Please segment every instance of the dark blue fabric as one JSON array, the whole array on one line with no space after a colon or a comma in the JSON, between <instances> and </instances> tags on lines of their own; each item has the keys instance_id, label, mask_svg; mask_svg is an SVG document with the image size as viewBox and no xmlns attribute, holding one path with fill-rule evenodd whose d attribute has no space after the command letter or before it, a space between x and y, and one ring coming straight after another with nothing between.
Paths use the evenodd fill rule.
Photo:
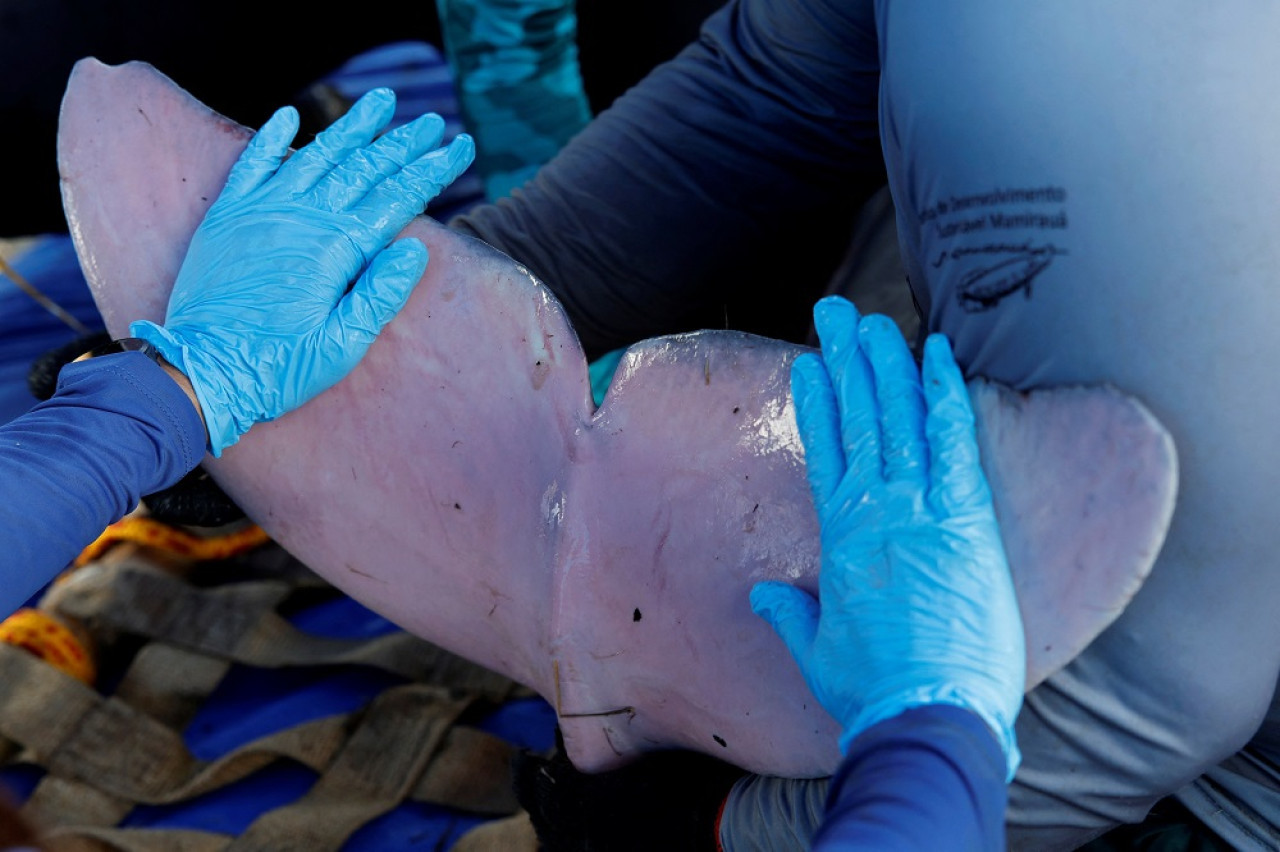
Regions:
<instances>
[{"instance_id":1,"label":"dark blue fabric","mask_svg":"<svg viewBox=\"0 0 1280 852\"><path fill-rule=\"evenodd\" d=\"M194 406L175 381L142 353L126 352L66 366L60 374L57 394L21 417L0 427L0 478L6 499L0 500L0 613L9 614L69 563L109 524L133 509L142 495L170 486L198 464L204 453L204 429Z\"/></svg>"},{"instance_id":2,"label":"dark blue fabric","mask_svg":"<svg viewBox=\"0 0 1280 852\"><path fill-rule=\"evenodd\" d=\"M878 121L879 64L873 6L825 0L746 0L730 3L707 20L698 41L616 101L510 198L477 207L449 225L478 237L522 263L550 287L564 307L590 358L650 336L707 327L727 327L793 340L807 336L810 312L834 268L823 265L828 254L843 255L851 229L854 210L885 182Z\"/></svg>"},{"instance_id":3,"label":"dark blue fabric","mask_svg":"<svg viewBox=\"0 0 1280 852\"><path fill-rule=\"evenodd\" d=\"M1007 800L1006 761L992 733L978 716L962 708L949 705L917 707L877 724L854 740L829 789L825 818L814 839L815 851L862 849L895 852L899 850L968 850L986 852L1005 849L1003 820Z\"/></svg>"}]
</instances>

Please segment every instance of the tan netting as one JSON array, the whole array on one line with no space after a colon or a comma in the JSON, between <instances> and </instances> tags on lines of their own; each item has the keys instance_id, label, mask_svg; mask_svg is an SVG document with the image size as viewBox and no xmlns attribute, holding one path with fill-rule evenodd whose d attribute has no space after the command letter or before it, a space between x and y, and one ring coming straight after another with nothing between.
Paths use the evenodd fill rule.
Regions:
<instances>
[{"instance_id":1,"label":"tan netting","mask_svg":"<svg viewBox=\"0 0 1280 852\"><path fill-rule=\"evenodd\" d=\"M280 610L333 590L273 544L225 561L194 560L131 542L113 548L58 580L38 607L43 620L28 615L22 625L46 626L58 649L42 660L38 641L0 643L0 760L41 766L47 772L21 810L48 849L195 852L255 850L338 850L356 830L411 799L494 818L468 833L455 847L467 851L537 849L533 830L511 793L510 743L459 722L469 710L475 712L533 693L509 680L401 631L373 639L330 639L293 628ZM199 760L186 747L181 732L234 663L264 668L347 665L372 666L408 679L409 683L389 688L355 712L316 719L264 736L212 761ZM284 758L313 769L320 777L302 798L260 815L240 836L185 830L118 828L135 806L173 804L220 789ZM128 665L111 695L104 695L57 663L77 641L102 672L115 654ZM29 638L31 627L10 634Z\"/></svg>"}]
</instances>

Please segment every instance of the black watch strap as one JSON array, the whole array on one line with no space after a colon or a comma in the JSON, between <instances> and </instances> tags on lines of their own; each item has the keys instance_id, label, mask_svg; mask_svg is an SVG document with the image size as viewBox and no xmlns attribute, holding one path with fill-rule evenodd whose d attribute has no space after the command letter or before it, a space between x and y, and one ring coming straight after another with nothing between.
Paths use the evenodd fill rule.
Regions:
<instances>
[{"instance_id":1,"label":"black watch strap","mask_svg":"<svg viewBox=\"0 0 1280 852\"><path fill-rule=\"evenodd\" d=\"M140 352L159 364L163 356L151 343L143 339L131 337L113 340L92 349L81 358L86 359L123 352L134 351Z\"/></svg>"}]
</instances>

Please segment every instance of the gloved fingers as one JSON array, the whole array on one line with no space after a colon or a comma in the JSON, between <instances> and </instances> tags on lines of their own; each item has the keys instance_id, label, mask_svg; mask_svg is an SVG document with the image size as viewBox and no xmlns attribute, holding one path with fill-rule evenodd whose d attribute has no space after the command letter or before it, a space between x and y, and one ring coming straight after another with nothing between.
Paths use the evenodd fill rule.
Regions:
<instances>
[{"instance_id":1,"label":"gloved fingers","mask_svg":"<svg viewBox=\"0 0 1280 852\"><path fill-rule=\"evenodd\" d=\"M283 107L277 111L250 140L246 148L232 168L218 201L238 199L258 188L275 174L286 156L299 128L299 115L294 107Z\"/></svg>"},{"instance_id":2,"label":"gloved fingers","mask_svg":"<svg viewBox=\"0 0 1280 852\"><path fill-rule=\"evenodd\" d=\"M926 426L931 459L930 470L930 499L934 506L951 514L978 506L990 501L989 492L982 469L976 440L974 415L964 378L955 362L949 342L944 336L935 334L926 339L923 361L923 384L928 407Z\"/></svg>"},{"instance_id":3,"label":"gloved fingers","mask_svg":"<svg viewBox=\"0 0 1280 852\"><path fill-rule=\"evenodd\" d=\"M388 240L415 216L421 214L435 197L465 171L474 159L475 147L471 137L461 133L446 147L433 150L404 167L401 171L373 188L361 206L371 215L366 221L376 239Z\"/></svg>"},{"instance_id":4,"label":"gloved fingers","mask_svg":"<svg viewBox=\"0 0 1280 852\"><path fill-rule=\"evenodd\" d=\"M859 343L857 327L862 317L852 303L840 297L825 297L814 306L814 323L822 345L823 358L831 377L831 383L835 391L841 428L841 440L845 457L845 476L850 479L851 486L864 493L882 481L881 438L874 380L870 365Z\"/></svg>"},{"instance_id":5,"label":"gloved fingers","mask_svg":"<svg viewBox=\"0 0 1280 852\"><path fill-rule=\"evenodd\" d=\"M368 145L393 117L396 99L392 90L384 88L375 88L364 95L340 118L282 165L279 171L283 191L301 192L313 188L321 179L355 152Z\"/></svg>"},{"instance_id":6,"label":"gloved fingers","mask_svg":"<svg viewBox=\"0 0 1280 852\"><path fill-rule=\"evenodd\" d=\"M771 625L793 656L808 679L808 663L817 632L820 614L820 606L818 600L803 589L780 582L768 581L755 584L750 591L750 601L753 611Z\"/></svg>"},{"instance_id":7,"label":"gloved fingers","mask_svg":"<svg viewBox=\"0 0 1280 852\"><path fill-rule=\"evenodd\" d=\"M337 305L325 324L325 339L338 342L353 365L381 331L403 307L414 287L423 276L428 262L428 249L417 238L404 238L390 245L375 256L364 273Z\"/></svg>"},{"instance_id":8,"label":"gloved fingers","mask_svg":"<svg viewBox=\"0 0 1280 852\"><path fill-rule=\"evenodd\" d=\"M925 407L921 386L919 370L897 326L886 316L874 315L863 318L859 326L859 339L875 374L876 398L879 405L884 478L886 482L902 481L918 485L922 492L927 484L928 452L924 429Z\"/></svg>"},{"instance_id":9,"label":"gloved fingers","mask_svg":"<svg viewBox=\"0 0 1280 852\"><path fill-rule=\"evenodd\" d=\"M807 474L816 506L820 509L831 501L845 473L845 459L841 441L839 412L829 374L821 359L816 354L806 353L796 358L792 365L791 376L792 393L796 408L796 423L805 450Z\"/></svg>"},{"instance_id":10,"label":"gloved fingers","mask_svg":"<svg viewBox=\"0 0 1280 852\"><path fill-rule=\"evenodd\" d=\"M380 136L366 147L355 151L320 181L316 188L317 193L329 210L344 210L360 201L375 187L438 146L443 135L445 123L441 117L429 112Z\"/></svg>"}]
</instances>

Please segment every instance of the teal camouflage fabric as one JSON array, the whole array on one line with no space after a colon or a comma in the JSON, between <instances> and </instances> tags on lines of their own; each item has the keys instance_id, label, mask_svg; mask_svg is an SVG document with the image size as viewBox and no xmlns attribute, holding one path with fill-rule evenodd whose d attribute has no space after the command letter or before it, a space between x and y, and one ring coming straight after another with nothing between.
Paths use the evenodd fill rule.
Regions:
<instances>
[{"instance_id":1,"label":"teal camouflage fabric","mask_svg":"<svg viewBox=\"0 0 1280 852\"><path fill-rule=\"evenodd\" d=\"M447 56L452 70L463 121L476 140L477 154L473 170L483 178L488 200L499 199L524 182L590 120L591 115L580 74L576 41L577 21L574 0L437 0Z\"/></svg>"}]
</instances>

